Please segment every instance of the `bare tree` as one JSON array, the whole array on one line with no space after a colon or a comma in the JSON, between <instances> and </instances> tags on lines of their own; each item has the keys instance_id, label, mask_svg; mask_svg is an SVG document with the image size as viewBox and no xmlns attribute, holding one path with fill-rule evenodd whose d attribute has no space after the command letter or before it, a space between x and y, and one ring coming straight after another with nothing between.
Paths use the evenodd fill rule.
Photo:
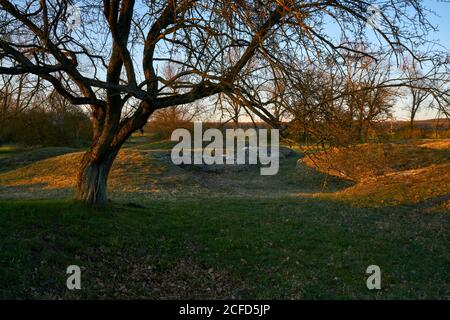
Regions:
<instances>
[{"instance_id":1,"label":"bare tree","mask_svg":"<svg viewBox=\"0 0 450 320\"><path fill-rule=\"evenodd\" d=\"M36 80L32 75L25 74L13 75L8 75L2 74L0 80L0 136L2 139L7 122L15 119L22 111L31 109L43 103L45 99L45 95L43 95L41 91L43 88L41 82Z\"/></svg>"},{"instance_id":2,"label":"bare tree","mask_svg":"<svg viewBox=\"0 0 450 320\"><path fill-rule=\"evenodd\" d=\"M418 112L422 109L424 104L431 96L431 91L422 90L419 85L418 87L411 87L407 88L408 93L407 97L411 99L410 103L408 103L407 108L409 114L409 118L410 134L413 134L414 124L415 119ZM413 81L423 82L423 73L417 61L408 62L406 59L403 65L403 71L407 77Z\"/></svg>"},{"instance_id":3,"label":"bare tree","mask_svg":"<svg viewBox=\"0 0 450 320\"><path fill-rule=\"evenodd\" d=\"M425 11L420 0L376 1L337 0L313 1L280 0L266 1L156 0L141 2L130 0L85 0L77 4L82 13L75 16L68 0L0 0L0 56L2 60L0 73L9 75L32 74L51 86L72 104L90 107L94 141L81 162L77 186L77 198L89 204L101 204L107 201L107 178L113 162L122 145L133 132L141 129L156 110L186 104L222 93L240 101L245 108L273 126L280 126L279 118L272 113L275 99L262 88L270 88L277 81L289 82L299 76L298 56L304 59L320 59L328 52L356 51L352 48L338 43L326 31L327 21L334 20L346 37L364 38L370 5L378 3L382 9L383 19L374 30L381 42L392 48L400 46L414 56L413 48L421 41L430 27L424 15ZM171 77L165 77L160 70L162 63L171 63L177 72ZM79 16L83 20L79 24L73 19ZM360 52L369 56L371 52Z\"/></svg>"},{"instance_id":4,"label":"bare tree","mask_svg":"<svg viewBox=\"0 0 450 320\"><path fill-rule=\"evenodd\" d=\"M345 80L345 88L343 91L346 96L345 98L352 121L356 126L356 133L360 142L363 143L367 142L369 130L373 125L373 121L382 121L391 117L392 108L398 95L399 88L391 88L380 85L390 78L390 69L389 65L379 63L363 56L349 61L352 63L347 64L347 76Z\"/></svg>"}]
</instances>

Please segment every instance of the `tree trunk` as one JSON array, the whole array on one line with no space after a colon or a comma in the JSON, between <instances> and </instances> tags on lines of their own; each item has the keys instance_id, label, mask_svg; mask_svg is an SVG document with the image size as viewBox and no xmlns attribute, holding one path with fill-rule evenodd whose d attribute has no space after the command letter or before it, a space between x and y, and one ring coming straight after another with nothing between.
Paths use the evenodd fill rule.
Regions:
<instances>
[{"instance_id":1,"label":"tree trunk","mask_svg":"<svg viewBox=\"0 0 450 320\"><path fill-rule=\"evenodd\" d=\"M130 137L132 133L144 127L153 111L146 102L142 112L139 117L129 118L120 125L121 106L120 101L115 101L116 104L109 102L107 109L109 113L106 118L101 112L94 115L92 124L94 133L93 138L94 142L89 150L84 155L82 159L78 175L76 194L76 199L85 203L90 206L103 205L107 203L107 185L108 177L115 159L124 142Z\"/></svg>"},{"instance_id":2,"label":"tree trunk","mask_svg":"<svg viewBox=\"0 0 450 320\"><path fill-rule=\"evenodd\" d=\"M99 157L95 157L91 150L86 152L81 162L80 170L78 176L76 195L76 199L82 201L88 205L94 206L95 205L103 205L107 203L107 184L108 176L115 158L116 158L119 148L111 150L108 150L104 152L103 156Z\"/></svg>"},{"instance_id":3,"label":"tree trunk","mask_svg":"<svg viewBox=\"0 0 450 320\"><path fill-rule=\"evenodd\" d=\"M367 143L369 139L368 140L369 136L370 122L369 120L365 120L364 122L363 131L363 143Z\"/></svg>"},{"instance_id":4,"label":"tree trunk","mask_svg":"<svg viewBox=\"0 0 450 320\"><path fill-rule=\"evenodd\" d=\"M364 121L363 119L359 119L358 121L358 125L357 132L358 138L360 143L365 143L364 134Z\"/></svg>"},{"instance_id":5,"label":"tree trunk","mask_svg":"<svg viewBox=\"0 0 450 320\"><path fill-rule=\"evenodd\" d=\"M411 115L409 126L409 135L410 139L413 139L414 137L414 122L415 116L413 112Z\"/></svg>"}]
</instances>

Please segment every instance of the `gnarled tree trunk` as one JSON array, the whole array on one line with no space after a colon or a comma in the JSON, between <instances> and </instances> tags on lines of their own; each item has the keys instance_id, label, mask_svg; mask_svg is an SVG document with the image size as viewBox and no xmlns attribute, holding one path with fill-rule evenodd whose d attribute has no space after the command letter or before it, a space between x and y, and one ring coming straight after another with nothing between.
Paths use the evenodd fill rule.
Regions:
<instances>
[{"instance_id":1,"label":"gnarled tree trunk","mask_svg":"<svg viewBox=\"0 0 450 320\"><path fill-rule=\"evenodd\" d=\"M119 149L117 148L106 150L101 156L97 156L91 151L86 152L82 159L78 177L76 195L76 199L84 202L89 205L103 205L107 203L107 186L108 176Z\"/></svg>"},{"instance_id":2,"label":"gnarled tree trunk","mask_svg":"<svg viewBox=\"0 0 450 320\"><path fill-rule=\"evenodd\" d=\"M147 102L142 102L139 108L140 111L139 116L132 118L125 118L119 125L121 105L116 105L108 104L106 109L110 111L109 116L105 118L102 113L96 113L92 119L93 131L94 133L93 138L94 142L91 147L84 155L82 159L78 175L76 194L76 199L90 205L103 205L107 203L107 187L108 177L114 161L122 146L132 133L144 127L148 119L154 111Z\"/></svg>"}]
</instances>

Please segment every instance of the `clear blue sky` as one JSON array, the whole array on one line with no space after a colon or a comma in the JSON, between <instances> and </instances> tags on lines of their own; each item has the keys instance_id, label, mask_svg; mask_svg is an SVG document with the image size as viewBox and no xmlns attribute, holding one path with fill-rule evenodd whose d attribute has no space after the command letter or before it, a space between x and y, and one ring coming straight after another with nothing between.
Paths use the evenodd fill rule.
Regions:
<instances>
[{"instance_id":1,"label":"clear blue sky","mask_svg":"<svg viewBox=\"0 0 450 320\"><path fill-rule=\"evenodd\" d=\"M432 10L437 14L434 15L430 14L430 20L439 27L439 31L436 37L440 39L445 46L450 50L450 0L426 0L425 3L426 7Z\"/></svg>"}]
</instances>

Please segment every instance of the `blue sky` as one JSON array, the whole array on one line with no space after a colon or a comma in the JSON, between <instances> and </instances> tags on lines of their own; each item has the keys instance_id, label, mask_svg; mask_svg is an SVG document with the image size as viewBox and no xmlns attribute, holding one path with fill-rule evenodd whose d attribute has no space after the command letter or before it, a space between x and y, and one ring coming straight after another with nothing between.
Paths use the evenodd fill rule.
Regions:
<instances>
[{"instance_id":1,"label":"blue sky","mask_svg":"<svg viewBox=\"0 0 450 320\"><path fill-rule=\"evenodd\" d=\"M429 20L440 29L436 34L430 36L432 39L439 40L441 44L445 46L450 53L450 0L426 0L425 5L428 9L432 10L436 14L429 14ZM435 111L423 110L417 115L417 119L426 119L433 118L437 115ZM408 118L408 113L399 106L394 115L400 120L404 120Z\"/></svg>"},{"instance_id":2,"label":"blue sky","mask_svg":"<svg viewBox=\"0 0 450 320\"><path fill-rule=\"evenodd\" d=\"M450 0L428 0L424 3L428 8L434 11L437 15L429 15L430 19L434 24L438 25L440 30L437 35L437 39L438 37L446 47L450 49Z\"/></svg>"},{"instance_id":3,"label":"blue sky","mask_svg":"<svg viewBox=\"0 0 450 320\"><path fill-rule=\"evenodd\" d=\"M436 33L430 35L430 40L439 40L440 43L447 48L448 52L450 52L450 0L424 0L424 6L435 13L428 13L429 20L439 29ZM408 120L408 113L404 105L409 101L405 101L399 102L395 109L394 116L400 120ZM436 117L436 112L424 109L417 114L417 119L427 119ZM328 31L329 31L331 35L337 37L336 39L340 39L340 29L330 26ZM140 57L137 58L140 62Z\"/></svg>"}]
</instances>

